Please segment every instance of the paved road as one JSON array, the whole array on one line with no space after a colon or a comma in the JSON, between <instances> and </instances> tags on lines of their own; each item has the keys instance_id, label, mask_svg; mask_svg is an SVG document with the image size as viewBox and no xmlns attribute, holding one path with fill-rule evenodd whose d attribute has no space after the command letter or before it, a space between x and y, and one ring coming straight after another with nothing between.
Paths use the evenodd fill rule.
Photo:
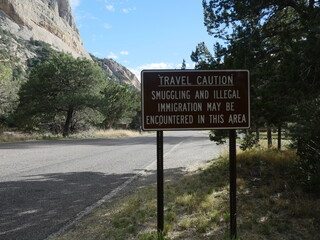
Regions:
<instances>
[{"instance_id":1,"label":"paved road","mask_svg":"<svg viewBox=\"0 0 320 240\"><path fill-rule=\"evenodd\" d=\"M46 239L56 233L77 217L86 212L91 208L98 205L100 199L109 200L124 192L129 190L131 186L142 180L141 173L155 175L156 163L156 141L155 134L132 138L83 140L69 141L51 141L20 143L12 143L0 144L0 239L11 240L29 240ZM194 132L164 132L164 162L165 172L179 174L183 173L184 168L192 164L217 157L220 153L220 148L208 140L208 134L204 132Z\"/></svg>"}]
</instances>

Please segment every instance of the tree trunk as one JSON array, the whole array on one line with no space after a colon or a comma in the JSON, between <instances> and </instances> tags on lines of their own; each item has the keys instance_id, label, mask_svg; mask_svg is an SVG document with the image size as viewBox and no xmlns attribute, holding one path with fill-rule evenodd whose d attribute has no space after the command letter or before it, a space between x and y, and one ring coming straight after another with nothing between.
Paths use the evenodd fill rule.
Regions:
<instances>
[{"instance_id":1,"label":"tree trunk","mask_svg":"<svg viewBox=\"0 0 320 240\"><path fill-rule=\"evenodd\" d=\"M278 149L280 152L281 148L281 144L282 146L281 141L282 135L281 130L282 130L280 125L278 128Z\"/></svg>"},{"instance_id":2,"label":"tree trunk","mask_svg":"<svg viewBox=\"0 0 320 240\"><path fill-rule=\"evenodd\" d=\"M260 131L259 127L256 127L256 142L259 143L260 139Z\"/></svg>"},{"instance_id":3,"label":"tree trunk","mask_svg":"<svg viewBox=\"0 0 320 240\"><path fill-rule=\"evenodd\" d=\"M302 142L301 138L298 138L297 141L297 150L298 156L300 152L301 154L302 149L302 145L301 147L302 144L301 140Z\"/></svg>"},{"instance_id":4,"label":"tree trunk","mask_svg":"<svg viewBox=\"0 0 320 240\"><path fill-rule=\"evenodd\" d=\"M268 146L269 150L272 146L272 130L270 126L267 127L267 132Z\"/></svg>"},{"instance_id":5,"label":"tree trunk","mask_svg":"<svg viewBox=\"0 0 320 240\"><path fill-rule=\"evenodd\" d=\"M65 124L63 130L63 137L65 137L69 136L70 132L70 127L72 120L74 110L71 108L70 107L67 113L67 116Z\"/></svg>"}]
</instances>

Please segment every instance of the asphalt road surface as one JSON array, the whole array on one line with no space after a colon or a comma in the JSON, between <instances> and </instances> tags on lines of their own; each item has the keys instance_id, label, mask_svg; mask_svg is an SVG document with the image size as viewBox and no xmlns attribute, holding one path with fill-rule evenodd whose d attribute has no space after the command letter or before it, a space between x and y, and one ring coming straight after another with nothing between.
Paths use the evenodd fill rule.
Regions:
<instances>
[{"instance_id":1,"label":"asphalt road surface","mask_svg":"<svg viewBox=\"0 0 320 240\"><path fill-rule=\"evenodd\" d=\"M0 144L0 239L7 240L26 240L49 239L58 234L90 211L104 202L114 200L119 195L131 189L138 181L142 182L145 176L156 176L156 138L155 133L145 136L130 138L104 139L64 141L51 141L16 143L6 143ZM164 132L164 159L165 177L170 174L183 174L185 168L197 163L212 159L221 154L221 148L208 140L208 133L197 131L187 132Z\"/></svg>"}]
</instances>

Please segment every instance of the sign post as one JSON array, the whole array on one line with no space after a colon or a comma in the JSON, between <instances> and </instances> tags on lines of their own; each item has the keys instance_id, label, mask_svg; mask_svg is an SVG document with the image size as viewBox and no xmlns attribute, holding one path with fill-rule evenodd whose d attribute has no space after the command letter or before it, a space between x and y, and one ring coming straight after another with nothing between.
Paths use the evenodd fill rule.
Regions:
<instances>
[{"instance_id":1,"label":"sign post","mask_svg":"<svg viewBox=\"0 0 320 240\"><path fill-rule=\"evenodd\" d=\"M229 176L230 182L230 187L229 191L230 201L230 231L231 239L236 239L237 235L237 216L236 201L237 203L236 194L237 187L236 182L237 175L236 168L236 131L234 130L229 130L229 164L230 178Z\"/></svg>"},{"instance_id":2,"label":"sign post","mask_svg":"<svg viewBox=\"0 0 320 240\"><path fill-rule=\"evenodd\" d=\"M158 232L163 232L163 131L168 130L196 130L229 129L230 165L230 226L231 238L236 238L236 139L236 129L246 129L250 127L250 102L249 71L244 70L145 70L141 72L142 96L142 129L148 131L157 131L157 175L158 187Z\"/></svg>"},{"instance_id":3,"label":"sign post","mask_svg":"<svg viewBox=\"0 0 320 240\"><path fill-rule=\"evenodd\" d=\"M157 131L157 230L159 233L163 233L164 229L164 198L163 194L164 188L163 184L164 180L163 175L163 131Z\"/></svg>"}]
</instances>

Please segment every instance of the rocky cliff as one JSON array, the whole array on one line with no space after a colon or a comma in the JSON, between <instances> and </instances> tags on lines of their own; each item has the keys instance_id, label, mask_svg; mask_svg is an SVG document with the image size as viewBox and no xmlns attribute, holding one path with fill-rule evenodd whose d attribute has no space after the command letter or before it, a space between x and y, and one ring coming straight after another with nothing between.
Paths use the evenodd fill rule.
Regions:
<instances>
[{"instance_id":1,"label":"rocky cliff","mask_svg":"<svg viewBox=\"0 0 320 240\"><path fill-rule=\"evenodd\" d=\"M91 58L83 47L81 38L72 14L70 5L68 0L0 0L0 27L3 29L8 31L14 35L20 37L25 40L30 40L30 39L43 41L49 44L54 48L60 51L70 52L75 56L81 56Z\"/></svg>"},{"instance_id":2,"label":"rocky cliff","mask_svg":"<svg viewBox=\"0 0 320 240\"><path fill-rule=\"evenodd\" d=\"M120 83L125 83L131 85L140 90L141 88L139 80L137 78L132 72L122 65L118 63L112 59L100 59L93 56L92 55L92 59L98 63L107 73L110 76Z\"/></svg>"},{"instance_id":3,"label":"rocky cliff","mask_svg":"<svg viewBox=\"0 0 320 240\"><path fill-rule=\"evenodd\" d=\"M141 87L141 85L139 81L135 75L132 72L122 65L111 59L104 59L103 61L103 65L108 67L117 78L124 82L128 84L132 84L134 86L138 89L142 88Z\"/></svg>"}]
</instances>

